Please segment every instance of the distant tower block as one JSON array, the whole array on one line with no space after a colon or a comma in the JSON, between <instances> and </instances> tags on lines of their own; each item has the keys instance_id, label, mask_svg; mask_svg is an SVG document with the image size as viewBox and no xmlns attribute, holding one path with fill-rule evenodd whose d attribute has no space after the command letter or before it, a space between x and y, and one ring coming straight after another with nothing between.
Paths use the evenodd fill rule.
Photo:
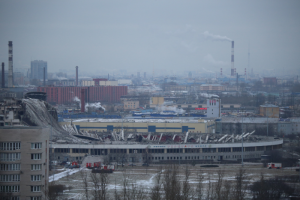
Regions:
<instances>
[{"instance_id":1,"label":"distant tower block","mask_svg":"<svg viewBox=\"0 0 300 200\"><path fill-rule=\"evenodd\" d=\"M231 63L231 76L235 76L234 60L234 41L232 41L232 48Z\"/></svg>"},{"instance_id":2,"label":"distant tower block","mask_svg":"<svg viewBox=\"0 0 300 200\"><path fill-rule=\"evenodd\" d=\"M4 62L2 62L2 88L5 88L5 75Z\"/></svg>"},{"instance_id":3,"label":"distant tower block","mask_svg":"<svg viewBox=\"0 0 300 200\"><path fill-rule=\"evenodd\" d=\"M13 45L12 41L9 41L8 46L8 52L9 56L8 61L8 87L13 87Z\"/></svg>"},{"instance_id":4,"label":"distant tower block","mask_svg":"<svg viewBox=\"0 0 300 200\"><path fill-rule=\"evenodd\" d=\"M46 84L46 70L44 66L43 71L43 85L45 88Z\"/></svg>"},{"instance_id":5,"label":"distant tower block","mask_svg":"<svg viewBox=\"0 0 300 200\"><path fill-rule=\"evenodd\" d=\"M76 86L78 86L78 66L76 66Z\"/></svg>"},{"instance_id":6,"label":"distant tower block","mask_svg":"<svg viewBox=\"0 0 300 200\"><path fill-rule=\"evenodd\" d=\"M144 78L146 78L146 72L144 72Z\"/></svg>"},{"instance_id":7,"label":"distant tower block","mask_svg":"<svg viewBox=\"0 0 300 200\"><path fill-rule=\"evenodd\" d=\"M222 77L222 67L220 70L220 74Z\"/></svg>"},{"instance_id":8,"label":"distant tower block","mask_svg":"<svg viewBox=\"0 0 300 200\"><path fill-rule=\"evenodd\" d=\"M207 117L212 118L222 117L221 116L221 99L217 96L212 96L211 98L207 99Z\"/></svg>"},{"instance_id":9,"label":"distant tower block","mask_svg":"<svg viewBox=\"0 0 300 200\"><path fill-rule=\"evenodd\" d=\"M236 68L234 68L234 76L236 76Z\"/></svg>"}]
</instances>

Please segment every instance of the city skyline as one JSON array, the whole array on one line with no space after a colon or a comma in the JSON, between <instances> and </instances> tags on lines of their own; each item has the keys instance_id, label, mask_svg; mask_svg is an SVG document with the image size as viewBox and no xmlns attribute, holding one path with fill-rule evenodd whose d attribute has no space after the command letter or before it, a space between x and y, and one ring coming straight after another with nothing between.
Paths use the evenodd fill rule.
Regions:
<instances>
[{"instance_id":1,"label":"city skyline","mask_svg":"<svg viewBox=\"0 0 300 200\"><path fill-rule=\"evenodd\" d=\"M243 74L245 67L250 74L252 67L255 73L261 73L273 75L299 74L298 54L300 46L300 41L298 36L300 32L298 9L300 5L299 1L268 1L262 2L258 1L244 2L235 1L225 2L195 2L168 1L158 2L118 1L114 3L89 1L90 4L77 1L47 2L30 1L17 3L13 2L0 2L0 27L2 31L0 42L0 61L7 65L8 60L7 45L8 41L14 41L14 68L30 68L31 60L45 60L48 64L48 72L75 72L75 66L79 66L79 70L86 74L108 73L112 74L125 69L129 74L137 72L146 72L150 77L154 70L157 75L162 69L169 73L177 74L183 71L196 71L200 73L219 73L222 67L224 76L230 74L231 39L235 41L235 65L238 74ZM248 55L250 51L250 68L248 68Z\"/></svg>"}]
</instances>

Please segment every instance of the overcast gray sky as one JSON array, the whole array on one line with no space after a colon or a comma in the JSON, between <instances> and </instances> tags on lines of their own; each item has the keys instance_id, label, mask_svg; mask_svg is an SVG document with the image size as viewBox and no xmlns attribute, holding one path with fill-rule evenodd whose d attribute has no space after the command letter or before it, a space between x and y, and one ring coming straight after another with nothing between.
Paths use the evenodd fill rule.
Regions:
<instances>
[{"instance_id":1,"label":"overcast gray sky","mask_svg":"<svg viewBox=\"0 0 300 200\"><path fill-rule=\"evenodd\" d=\"M235 40L235 65L238 73L243 73L248 64L248 49L250 45L250 65L254 72L269 72L299 74L300 42L300 0L269 0L235 1L195 1L190 0L178 1L172 0L124 1L79 1L75 0L63 1L34 1L30 0L22 1L6 1L0 0L0 62L8 63L8 41L12 40L14 47L14 68L30 67L30 60L44 60L48 62L48 72L63 71L74 72L76 64L82 73L97 75L103 72L117 72L123 69L130 73L138 71L150 73L155 72L179 73L184 71L219 72L221 67L226 75L230 73L230 66L231 44L226 38ZM213 40L218 37L225 40Z\"/></svg>"}]
</instances>

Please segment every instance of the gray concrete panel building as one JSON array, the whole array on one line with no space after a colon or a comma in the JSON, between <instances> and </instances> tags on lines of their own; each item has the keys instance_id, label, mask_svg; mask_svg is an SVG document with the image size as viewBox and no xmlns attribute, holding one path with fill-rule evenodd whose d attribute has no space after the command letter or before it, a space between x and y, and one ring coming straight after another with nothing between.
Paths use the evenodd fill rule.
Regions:
<instances>
[{"instance_id":1,"label":"gray concrete panel building","mask_svg":"<svg viewBox=\"0 0 300 200\"><path fill-rule=\"evenodd\" d=\"M46 81L48 79L47 72L47 63L46 61L38 60L33 60L35 61L31 61L31 74L30 78L33 79L38 79L40 80L44 78L44 67L45 69L45 77Z\"/></svg>"}]
</instances>

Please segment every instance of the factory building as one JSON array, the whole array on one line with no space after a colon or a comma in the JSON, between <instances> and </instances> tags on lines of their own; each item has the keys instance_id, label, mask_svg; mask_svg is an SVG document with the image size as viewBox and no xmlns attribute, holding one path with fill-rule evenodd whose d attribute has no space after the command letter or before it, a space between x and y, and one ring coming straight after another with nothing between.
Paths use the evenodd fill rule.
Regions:
<instances>
[{"instance_id":1,"label":"factory building","mask_svg":"<svg viewBox=\"0 0 300 200\"><path fill-rule=\"evenodd\" d=\"M75 97L81 98L81 89L85 89L86 90L85 95L86 102L119 102L122 95L127 95L127 86L102 86L80 87L54 87L48 86L50 87L38 87L37 90L39 92L43 92L47 93L47 102L61 104L70 102L74 102L73 101Z\"/></svg>"},{"instance_id":2,"label":"factory building","mask_svg":"<svg viewBox=\"0 0 300 200\"><path fill-rule=\"evenodd\" d=\"M49 128L17 126L0 126L0 188L1 196L5 199L23 200L24 199L35 199L40 200L45 199L45 189L48 188L49 164Z\"/></svg>"}]
</instances>

